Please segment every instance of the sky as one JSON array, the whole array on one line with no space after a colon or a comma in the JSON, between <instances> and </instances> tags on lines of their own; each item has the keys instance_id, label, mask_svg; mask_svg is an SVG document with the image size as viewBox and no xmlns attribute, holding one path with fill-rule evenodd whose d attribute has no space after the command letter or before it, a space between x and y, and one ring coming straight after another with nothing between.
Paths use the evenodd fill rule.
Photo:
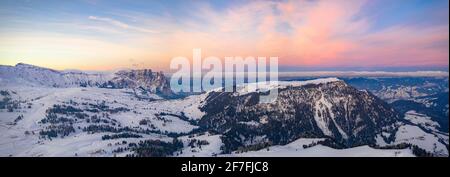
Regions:
<instances>
[{"instance_id":1,"label":"sky","mask_svg":"<svg viewBox=\"0 0 450 177\"><path fill-rule=\"evenodd\" d=\"M215 56L222 58L230 56L278 57L281 70L310 70L314 68L321 70L343 70L351 68L358 70L383 70L383 68L415 68L419 70L439 68L448 70L449 60L449 0L443 0L285 0L262 1L224 0L163 0L135 0L131 1L121 0L0 0L0 65L14 65L20 62L58 69L106 70L135 67L167 71L172 58L179 56L192 57L192 49L202 48L202 57Z\"/></svg>"}]
</instances>

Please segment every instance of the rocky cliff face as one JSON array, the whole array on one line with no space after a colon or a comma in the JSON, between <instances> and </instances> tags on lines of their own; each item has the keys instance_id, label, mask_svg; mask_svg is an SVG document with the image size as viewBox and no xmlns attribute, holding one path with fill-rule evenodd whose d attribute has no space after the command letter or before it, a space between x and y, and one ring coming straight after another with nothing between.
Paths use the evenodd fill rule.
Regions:
<instances>
[{"instance_id":1,"label":"rocky cliff face","mask_svg":"<svg viewBox=\"0 0 450 177\"><path fill-rule=\"evenodd\" d=\"M119 88L132 88L138 90L136 91L144 92L160 94L166 96L173 96L173 93L170 88L169 82L162 72L153 72L149 69L143 69L141 70L126 70L115 73L115 77L108 81L104 86L108 87Z\"/></svg>"}]
</instances>

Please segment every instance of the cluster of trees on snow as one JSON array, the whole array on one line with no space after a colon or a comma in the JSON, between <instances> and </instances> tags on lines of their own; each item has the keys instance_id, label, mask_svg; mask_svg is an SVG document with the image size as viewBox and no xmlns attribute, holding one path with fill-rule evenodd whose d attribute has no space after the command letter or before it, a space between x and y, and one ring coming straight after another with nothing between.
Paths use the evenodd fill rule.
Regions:
<instances>
[{"instance_id":1,"label":"cluster of trees on snow","mask_svg":"<svg viewBox=\"0 0 450 177\"><path fill-rule=\"evenodd\" d=\"M67 136L71 133L75 132L75 130L72 126L65 124L60 124L56 125L52 125L48 126L44 129L39 132L39 134L41 137L42 138L48 138L50 139L58 137L63 137Z\"/></svg>"},{"instance_id":2,"label":"cluster of trees on snow","mask_svg":"<svg viewBox=\"0 0 450 177\"><path fill-rule=\"evenodd\" d=\"M318 144L329 147L336 149L340 149L349 148L345 145L340 143L339 142L332 139L327 138L327 139L320 141L317 142Z\"/></svg>"},{"instance_id":3,"label":"cluster of trees on snow","mask_svg":"<svg viewBox=\"0 0 450 177\"><path fill-rule=\"evenodd\" d=\"M421 148L416 145L415 145L408 143L400 143L400 144L384 146L380 146L376 145L372 146L373 148L382 149L407 149L407 148L411 149L413 154L418 157L433 157L434 155L434 154L427 151Z\"/></svg>"},{"instance_id":4,"label":"cluster of trees on snow","mask_svg":"<svg viewBox=\"0 0 450 177\"><path fill-rule=\"evenodd\" d=\"M319 144L319 142L313 142L309 144L305 144L301 147L303 147L303 149L307 149L308 148L313 147Z\"/></svg>"},{"instance_id":5,"label":"cluster of trees on snow","mask_svg":"<svg viewBox=\"0 0 450 177\"><path fill-rule=\"evenodd\" d=\"M260 150L265 148L269 148L267 147L272 146L272 144L269 140L269 142L264 142L250 145L246 146L240 146L236 151L237 153L241 153L251 151L255 151Z\"/></svg>"},{"instance_id":6,"label":"cluster of trees on snow","mask_svg":"<svg viewBox=\"0 0 450 177\"><path fill-rule=\"evenodd\" d=\"M199 147L197 148L202 149L202 145L203 146L211 144L206 140L200 140L193 138L195 139L190 139L188 142L188 146L192 148L194 148Z\"/></svg>"},{"instance_id":7,"label":"cluster of trees on snow","mask_svg":"<svg viewBox=\"0 0 450 177\"><path fill-rule=\"evenodd\" d=\"M161 132L160 130L154 130L138 128L131 128L127 126L123 127L116 127L108 125L102 124L93 124L95 125L90 125L86 127L83 128L82 131L90 133L100 133L104 132L119 133L127 132L131 133L148 134L154 133L157 134L162 134L171 135L171 137L175 137L179 135L177 134L173 134L165 132Z\"/></svg>"},{"instance_id":8,"label":"cluster of trees on snow","mask_svg":"<svg viewBox=\"0 0 450 177\"><path fill-rule=\"evenodd\" d=\"M176 138L174 138L172 142L166 142L158 140L150 140L140 141L138 144L130 143L129 146L133 154L128 155L126 156L133 157L162 157L169 156L173 155L173 153L182 149L183 145L182 141L181 141Z\"/></svg>"},{"instance_id":9,"label":"cluster of trees on snow","mask_svg":"<svg viewBox=\"0 0 450 177\"><path fill-rule=\"evenodd\" d=\"M78 114L82 112L83 111L79 109L71 106L61 105L52 105L54 106L46 110L46 116L38 123L43 124L50 124L42 130L40 130L39 134L41 138L48 138L50 139L59 137L61 138L70 135L70 134L75 132L75 128L73 126L76 120L70 117L72 115Z\"/></svg>"},{"instance_id":10,"label":"cluster of trees on snow","mask_svg":"<svg viewBox=\"0 0 450 177\"><path fill-rule=\"evenodd\" d=\"M74 119L66 117L60 116L57 115L57 114L50 112L49 111L46 115L46 117L42 119L39 123L44 124L48 124L46 123L53 124L57 124L61 123L63 124L65 123L72 124L76 121Z\"/></svg>"},{"instance_id":11,"label":"cluster of trees on snow","mask_svg":"<svg viewBox=\"0 0 450 177\"><path fill-rule=\"evenodd\" d=\"M141 135L125 132L126 133L122 133L110 135L106 135L102 136L102 140L118 139L123 138L142 138L142 136Z\"/></svg>"},{"instance_id":12,"label":"cluster of trees on snow","mask_svg":"<svg viewBox=\"0 0 450 177\"><path fill-rule=\"evenodd\" d=\"M15 124L24 118L24 116L22 114L20 115L14 120L14 124Z\"/></svg>"},{"instance_id":13,"label":"cluster of trees on snow","mask_svg":"<svg viewBox=\"0 0 450 177\"><path fill-rule=\"evenodd\" d=\"M88 107L86 110L86 111L94 113L105 112L107 112L111 114L115 114L121 112L128 112L131 110L129 109L124 107L120 107L112 108L110 106L106 105L106 102L104 101L100 102L102 103L95 104L91 103L87 103Z\"/></svg>"},{"instance_id":14,"label":"cluster of trees on snow","mask_svg":"<svg viewBox=\"0 0 450 177\"><path fill-rule=\"evenodd\" d=\"M152 122L151 124L151 121L147 119L143 119L139 121L139 125L143 125L143 126L147 125L149 127L154 130L158 129L157 128Z\"/></svg>"},{"instance_id":15,"label":"cluster of trees on snow","mask_svg":"<svg viewBox=\"0 0 450 177\"><path fill-rule=\"evenodd\" d=\"M64 102L64 104L56 104L46 110L46 115L39 123L49 125L42 130L40 132L41 137L53 138L60 137L64 137L75 131L73 125L80 122L80 120L90 124L98 124L96 125L92 125L82 128L78 125L78 129L82 129L83 131L92 133L101 132L111 132L115 133L126 132L136 132L151 133L145 130L137 131L128 127L121 128L121 125L114 119L110 119L110 114L127 111L129 111L129 109L121 107L115 108L108 107L104 101L98 104L86 103L82 103L80 104L72 100L68 102ZM128 135L131 133L125 133L119 135L105 136L104 139L114 139L122 137L137 137L133 135ZM82 108L78 106L82 104ZM114 127L118 125L119 128Z\"/></svg>"},{"instance_id":16,"label":"cluster of trees on snow","mask_svg":"<svg viewBox=\"0 0 450 177\"><path fill-rule=\"evenodd\" d=\"M147 125L150 121L147 120L147 119L143 119L139 121L139 125Z\"/></svg>"},{"instance_id":17,"label":"cluster of trees on snow","mask_svg":"<svg viewBox=\"0 0 450 177\"><path fill-rule=\"evenodd\" d=\"M0 111L1 109L5 109L9 112L14 112L14 110L22 108L21 107L21 102L17 100L13 100L11 97L11 93L7 91L1 90L0 93L0 95L4 98L0 99Z\"/></svg>"}]
</instances>

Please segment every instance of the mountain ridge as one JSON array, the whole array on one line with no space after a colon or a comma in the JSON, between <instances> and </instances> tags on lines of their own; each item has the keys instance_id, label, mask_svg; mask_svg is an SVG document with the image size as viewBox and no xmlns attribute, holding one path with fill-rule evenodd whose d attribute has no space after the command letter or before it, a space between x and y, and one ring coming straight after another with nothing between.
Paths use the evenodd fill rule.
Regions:
<instances>
[{"instance_id":1,"label":"mountain ridge","mask_svg":"<svg viewBox=\"0 0 450 177\"><path fill-rule=\"evenodd\" d=\"M92 87L115 88L123 88L140 89L140 91L165 96L173 96L174 94L170 89L168 80L162 72L154 72L148 69L126 70L122 70L112 73L88 73L81 71L60 71L48 68L23 63L19 63L14 66L0 65L0 85L24 85L50 87Z\"/></svg>"}]
</instances>

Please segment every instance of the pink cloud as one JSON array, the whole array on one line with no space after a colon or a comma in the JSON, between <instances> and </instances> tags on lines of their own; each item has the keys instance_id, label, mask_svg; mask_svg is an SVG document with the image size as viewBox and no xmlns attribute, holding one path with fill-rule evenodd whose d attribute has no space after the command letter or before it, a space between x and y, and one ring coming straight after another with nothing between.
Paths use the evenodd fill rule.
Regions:
<instances>
[{"instance_id":1,"label":"pink cloud","mask_svg":"<svg viewBox=\"0 0 450 177\"><path fill-rule=\"evenodd\" d=\"M275 56L279 57L280 65L299 66L418 66L422 65L448 66L449 50L449 23L445 22L431 26L399 24L383 28L374 29L374 22L365 16L360 14L369 1L363 0L344 0L340 1L332 0L317 1L305 0L293 0L291 1L250 1L246 4L226 8L218 11L206 4L196 3L200 5L190 8L191 13L181 20L168 14L154 17L150 17L137 13L128 14L124 13L119 14L133 19L133 24L125 20L119 21L114 18L88 16L89 23L83 25L65 26L65 28L74 27L82 31L93 31L97 33L114 34L110 37L121 39L119 44L116 40L99 39L91 35L81 42L71 39L80 39L79 35L65 34L70 40L61 40L55 41L53 35L32 33L27 36L35 36L39 41L31 42L18 39L18 34L1 36L4 51L2 57L12 61L18 58L30 58L34 59L47 58L45 63L53 63L61 58L70 58L71 62L92 64L88 62L79 62L79 57L86 61L95 59L99 63L113 59L108 65L121 66L131 58L144 62L150 68L168 68L171 58L178 56L192 57L192 48L202 48L203 56L217 56L222 58L228 56L263 56L268 57ZM447 13L437 12L432 13L448 15L448 9ZM67 66L74 66L67 60ZM47 50L42 50L43 45Z\"/></svg>"}]
</instances>

